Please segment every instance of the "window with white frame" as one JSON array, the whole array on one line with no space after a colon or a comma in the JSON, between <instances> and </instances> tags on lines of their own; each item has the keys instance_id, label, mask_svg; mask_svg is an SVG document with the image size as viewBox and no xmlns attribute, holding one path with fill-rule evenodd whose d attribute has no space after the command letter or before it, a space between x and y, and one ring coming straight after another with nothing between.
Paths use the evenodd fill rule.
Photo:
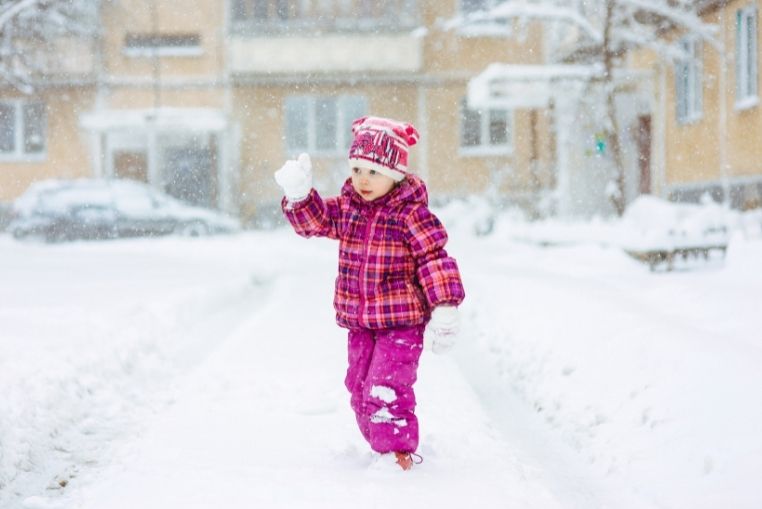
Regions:
<instances>
[{"instance_id":1,"label":"window with white frame","mask_svg":"<svg viewBox=\"0 0 762 509\"><path fill-rule=\"evenodd\" d=\"M299 12L301 5L297 2L291 2L291 6L287 0L233 0L232 5L234 20L254 20L261 21L275 19L283 21L293 18L299 17Z\"/></svg>"},{"instance_id":2,"label":"window with white frame","mask_svg":"<svg viewBox=\"0 0 762 509\"><path fill-rule=\"evenodd\" d=\"M322 154L338 154L348 150L352 142L351 127L352 121L367 114L367 100L361 96L294 96L286 99L285 106L286 117L285 122L286 148L289 153L306 152Z\"/></svg>"},{"instance_id":3,"label":"window with white frame","mask_svg":"<svg viewBox=\"0 0 762 509\"><path fill-rule=\"evenodd\" d=\"M1 101L0 106L0 159L23 159L44 157L46 150L46 111L45 104L40 102L12 101Z\"/></svg>"},{"instance_id":4,"label":"window with white frame","mask_svg":"<svg viewBox=\"0 0 762 509\"><path fill-rule=\"evenodd\" d=\"M151 57L155 56L172 57L198 56L203 54L201 43L201 36L197 33L129 33L125 35L124 48L124 54L131 57Z\"/></svg>"},{"instance_id":5,"label":"window with white frame","mask_svg":"<svg viewBox=\"0 0 762 509\"><path fill-rule=\"evenodd\" d=\"M483 153L503 153L512 151L512 111L504 109L498 109L476 110L468 108L467 103L463 99L461 111L461 138L460 142L461 152L478 154Z\"/></svg>"},{"instance_id":6,"label":"window with white frame","mask_svg":"<svg viewBox=\"0 0 762 509\"><path fill-rule=\"evenodd\" d=\"M311 29L350 31L372 31L378 29L388 29L399 30L418 26L420 0L303 0L299 1L287 0L231 0L231 19L234 29L274 30L278 31L302 26Z\"/></svg>"},{"instance_id":7,"label":"window with white frame","mask_svg":"<svg viewBox=\"0 0 762 509\"><path fill-rule=\"evenodd\" d=\"M472 20L457 29L458 34L465 37L510 37L512 33L507 19L485 19L481 20ZM498 0L459 0L459 11L462 16L468 16L480 12L489 11L501 2Z\"/></svg>"},{"instance_id":8,"label":"window with white frame","mask_svg":"<svg viewBox=\"0 0 762 509\"><path fill-rule=\"evenodd\" d=\"M460 9L461 13L466 14L487 10L494 6L496 0L460 0Z\"/></svg>"},{"instance_id":9,"label":"window with white frame","mask_svg":"<svg viewBox=\"0 0 762 509\"><path fill-rule=\"evenodd\" d=\"M756 103L758 92L758 68L757 45L757 10L754 5L737 11L736 22L736 103L742 106L746 103Z\"/></svg>"},{"instance_id":10,"label":"window with white frame","mask_svg":"<svg viewBox=\"0 0 762 509\"><path fill-rule=\"evenodd\" d=\"M677 120L681 123L687 123L692 122L700 118L702 114L702 52L701 43L696 37L687 37L680 40L680 45L686 56L675 65L676 108Z\"/></svg>"}]
</instances>

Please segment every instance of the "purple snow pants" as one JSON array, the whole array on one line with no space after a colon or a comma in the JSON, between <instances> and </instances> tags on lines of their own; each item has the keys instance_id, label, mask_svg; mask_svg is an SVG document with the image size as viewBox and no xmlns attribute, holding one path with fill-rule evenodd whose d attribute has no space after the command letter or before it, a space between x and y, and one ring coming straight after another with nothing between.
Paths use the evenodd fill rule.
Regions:
<instances>
[{"instance_id":1,"label":"purple snow pants","mask_svg":"<svg viewBox=\"0 0 762 509\"><path fill-rule=\"evenodd\" d=\"M412 386L416 382L418 363L422 351L424 325L409 328L374 330L364 329L350 330L348 341L348 367L345 384L351 395L351 406L354 411L361 432L373 450L382 453L395 451L414 452L418 445L418 422L414 412L416 402Z\"/></svg>"}]
</instances>

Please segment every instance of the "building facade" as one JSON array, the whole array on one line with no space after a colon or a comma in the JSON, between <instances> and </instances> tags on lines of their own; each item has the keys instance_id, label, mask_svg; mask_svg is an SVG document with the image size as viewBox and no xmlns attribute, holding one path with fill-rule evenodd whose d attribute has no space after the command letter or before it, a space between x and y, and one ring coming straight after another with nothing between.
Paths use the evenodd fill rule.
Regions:
<instances>
[{"instance_id":1,"label":"building facade","mask_svg":"<svg viewBox=\"0 0 762 509\"><path fill-rule=\"evenodd\" d=\"M762 120L762 106L759 101L759 68L761 60L759 49L759 2L755 0L711 0L703 2L702 20L717 27L715 41L701 39L694 34L668 32L663 36L679 43L688 56L673 63L666 63L645 50L631 55L633 67L647 69L652 73L654 123L652 161L651 191L674 200L697 201L708 192L715 200L726 200L733 208L746 209L762 206Z\"/></svg>"},{"instance_id":2,"label":"building facade","mask_svg":"<svg viewBox=\"0 0 762 509\"><path fill-rule=\"evenodd\" d=\"M554 184L548 118L531 110L472 110L465 102L468 81L491 62L539 63L542 58L540 31L531 26L520 29L500 23L469 29L452 27L451 19L484 6L471 0L345 0L294 2L279 0L122 0L100 4L101 38L73 42L74 50L62 52L62 67L40 81L34 94L22 94L7 86L0 93L0 201L10 201L39 179L88 177L129 178L145 181L188 202L226 210L249 219L266 218L276 209L280 197L271 175L287 159L306 151L313 156L317 189L326 193L335 193L348 174L346 158L352 120L367 113L411 121L421 132L421 143L412 150L412 166L427 179L433 197L487 192L529 203Z\"/></svg>"}]
</instances>

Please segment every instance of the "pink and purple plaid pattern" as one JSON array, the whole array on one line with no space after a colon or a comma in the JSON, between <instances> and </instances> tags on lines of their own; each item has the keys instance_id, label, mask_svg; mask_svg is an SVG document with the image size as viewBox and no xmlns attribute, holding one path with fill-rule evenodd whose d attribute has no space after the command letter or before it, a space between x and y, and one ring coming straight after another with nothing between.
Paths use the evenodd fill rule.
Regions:
<instances>
[{"instance_id":1,"label":"pink and purple plaid pattern","mask_svg":"<svg viewBox=\"0 0 762 509\"><path fill-rule=\"evenodd\" d=\"M376 329L407 327L427 322L432 308L442 304L459 305L465 296L456 260L446 254L447 234L442 224L427 208L428 198L424 183L414 175L409 176L388 194L371 202L364 201L354 190L348 178L339 196L323 200L314 189L305 200L289 205L284 198L283 211L298 235L305 237L323 236L339 240L339 274L336 280L334 304L339 326L351 329L363 328Z\"/></svg>"}]
</instances>

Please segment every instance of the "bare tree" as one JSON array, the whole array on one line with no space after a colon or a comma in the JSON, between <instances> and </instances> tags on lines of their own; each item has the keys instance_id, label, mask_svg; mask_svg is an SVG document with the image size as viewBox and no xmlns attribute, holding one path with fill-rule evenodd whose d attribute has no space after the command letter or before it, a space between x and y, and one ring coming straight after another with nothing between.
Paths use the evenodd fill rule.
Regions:
<instances>
[{"instance_id":1,"label":"bare tree","mask_svg":"<svg viewBox=\"0 0 762 509\"><path fill-rule=\"evenodd\" d=\"M72 38L92 37L97 34L99 25L97 20L99 4L99 0L0 0L0 78L4 83L30 94L40 82L54 69L63 42Z\"/></svg>"}]
</instances>

